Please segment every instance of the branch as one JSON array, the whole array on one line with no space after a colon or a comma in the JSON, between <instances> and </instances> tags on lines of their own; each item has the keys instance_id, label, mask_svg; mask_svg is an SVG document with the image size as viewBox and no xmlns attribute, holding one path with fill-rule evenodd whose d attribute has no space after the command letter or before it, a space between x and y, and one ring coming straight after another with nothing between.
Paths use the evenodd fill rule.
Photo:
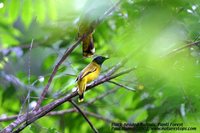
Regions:
<instances>
[{"instance_id":1,"label":"branch","mask_svg":"<svg viewBox=\"0 0 200 133\"><path fill-rule=\"evenodd\" d=\"M78 39L71 47L67 49L62 57L57 64L56 64L50 77L47 84L44 89L38 101L37 100L37 104L34 110L38 110L40 106L42 101L45 97L47 93L51 83L59 67L69 55L79 44L83 38L84 37L82 37Z\"/></svg>"},{"instance_id":2,"label":"branch","mask_svg":"<svg viewBox=\"0 0 200 133\"><path fill-rule=\"evenodd\" d=\"M11 52L15 50L13 49L19 49L17 48L22 49L29 49L30 48L30 44L23 44L16 46L12 46L8 48L6 48L0 49L0 53L6 53L3 55L6 55ZM38 45L39 47L39 44L35 44L35 42L33 48L37 47ZM41 44L42 44L42 43L41 42Z\"/></svg>"},{"instance_id":3,"label":"branch","mask_svg":"<svg viewBox=\"0 0 200 133\"><path fill-rule=\"evenodd\" d=\"M87 90L92 88L98 85L108 81L112 79L116 78L120 76L128 73L136 69L135 68L134 66L133 68L126 70L123 71L117 74L113 75L114 76L109 75L109 72L104 76L98 80L94 81L94 83L89 84L86 89Z\"/></svg>"},{"instance_id":4,"label":"branch","mask_svg":"<svg viewBox=\"0 0 200 133\"><path fill-rule=\"evenodd\" d=\"M0 118L0 122L12 120L16 119L18 116L19 115L14 115L12 116L3 116ZM19 116L19 117L20 117L21 116Z\"/></svg>"},{"instance_id":5,"label":"branch","mask_svg":"<svg viewBox=\"0 0 200 133\"><path fill-rule=\"evenodd\" d=\"M47 114L49 116L63 115L68 113L77 112L79 112L74 108L72 108L70 109L58 111L53 111ZM84 113L85 114L96 118L99 119L103 120L110 123L113 123L113 121L98 114L86 111L83 111Z\"/></svg>"},{"instance_id":6,"label":"branch","mask_svg":"<svg viewBox=\"0 0 200 133\"><path fill-rule=\"evenodd\" d=\"M40 108L39 110L30 112L19 117L20 118L16 120L9 125L5 128L4 128L3 132L6 133L10 133L15 128L24 122L27 121L23 125L17 129L17 131L21 131L22 130L27 126L36 120L42 117L57 107L65 102L70 100L72 98L78 95L77 91L76 91L69 94L64 97L57 100L45 106ZM122 66L118 65L114 67L104 76L103 76L95 81L88 85L86 91L87 91L93 88L94 87L99 85L107 81L117 77L128 73L133 70L134 70L133 68L131 69L125 70L119 73L112 76L111 75L111 70L114 74L115 71L113 71L114 69L117 70L120 68L117 68ZM26 116L29 115L29 119L26 121Z\"/></svg>"},{"instance_id":7,"label":"branch","mask_svg":"<svg viewBox=\"0 0 200 133\"><path fill-rule=\"evenodd\" d=\"M15 86L17 87L15 88L19 87L24 89L29 88L31 87L25 85L25 84L20 81L20 79L19 79L13 75L4 73L1 73L0 76L1 77L7 81L8 82L14 85Z\"/></svg>"},{"instance_id":8,"label":"branch","mask_svg":"<svg viewBox=\"0 0 200 133\"><path fill-rule=\"evenodd\" d=\"M136 69L134 66L133 68L132 68L122 71L121 72L110 77L109 80L116 78L120 76L128 73Z\"/></svg>"},{"instance_id":9,"label":"branch","mask_svg":"<svg viewBox=\"0 0 200 133\"><path fill-rule=\"evenodd\" d=\"M137 91L135 89L128 86L123 85L119 83L112 81L108 81L108 82L116 85L124 88L131 91Z\"/></svg>"},{"instance_id":10,"label":"branch","mask_svg":"<svg viewBox=\"0 0 200 133\"><path fill-rule=\"evenodd\" d=\"M76 112L78 111L74 108L72 108L70 109L57 111L53 111L47 114L46 116L57 116L61 115L61 116L65 114L70 113ZM105 121L111 123L113 123L113 121L98 114L86 111L83 112L87 115L90 115L91 116ZM0 122L3 122L13 120L17 118L18 116L19 115L14 115L12 116L2 117L0 118Z\"/></svg>"},{"instance_id":11,"label":"branch","mask_svg":"<svg viewBox=\"0 0 200 133\"><path fill-rule=\"evenodd\" d=\"M71 102L76 109L78 110L88 123L92 129L95 133L98 133L97 129L96 129L87 117L84 113L78 106L74 101L70 100L68 101Z\"/></svg>"},{"instance_id":12,"label":"branch","mask_svg":"<svg viewBox=\"0 0 200 133\"><path fill-rule=\"evenodd\" d=\"M87 106L92 104L96 101L105 97L108 95L113 93L119 89L116 88L114 89L112 89L100 95L95 98L92 99L87 102L87 103L81 105ZM47 116L51 116L62 115L69 113L75 112L78 111L74 108L72 108L70 109L57 111L53 111L48 113ZM89 112L85 111L84 110L85 114L93 116L99 119L101 119L111 123L112 121L113 123L113 121L109 119L94 113ZM17 117L21 117L23 115L18 116L20 115L14 115L12 116L4 116L0 118L0 122L8 121L16 119Z\"/></svg>"},{"instance_id":13,"label":"branch","mask_svg":"<svg viewBox=\"0 0 200 133\"><path fill-rule=\"evenodd\" d=\"M116 8L121 2L121 0L120 0L114 4L109 10L104 13L104 15L98 20L102 21L113 12Z\"/></svg>"},{"instance_id":14,"label":"branch","mask_svg":"<svg viewBox=\"0 0 200 133\"><path fill-rule=\"evenodd\" d=\"M33 43L34 39L33 38L30 44L29 52L28 61L28 85L30 86L31 71L31 53L33 45ZM23 103L19 112L19 117L20 115L22 112L22 111L27 103L28 106L29 102L30 104L30 99L31 89L29 88L27 88L28 92L26 97ZM27 109L26 110L28 114L29 107L27 106Z\"/></svg>"},{"instance_id":15,"label":"branch","mask_svg":"<svg viewBox=\"0 0 200 133\"><path fill-rule=\"evenodd\" d=\"M50 116L63 115L69 113L76 112L76 109L75 108L71 108L69 109L57 111L53 111L48 113L47 115Z\"/></svg>"},{"instance_id":16,"label":"branch","mask_svg":"<svg viewBox=\"0 0 200 133\"><path fill-rule=\"evenodd\" d=\"M100 115L95 113L91 112L84 111L85 114L88 115L92 116L98 119L99 120L100 119L110 123L114 123L114 121Z\"/></svg>"},{"instance_id":17,"label":"branch","mask_svg":"<svg viewBox=\"0 0 200 133\"><path fill-rule=\"evenodd\" d=\"M191 47L196 45L196 46L200 44L200 41L195 41L197 42L193 42L179 48L172 50L173 51L167 54L167 55L174 54L172 53L177 53L179 51L183 50L183 49Z\"/></svg>"},{"instance_id":18,"label":"branch","mask_svg":"<svg viewBox=\"0 0 200 133\"><path fill-rule=\"evenodd\" d=\"M102 94L102 95L97 96L96 98L92 99L83 105L87 105L86 106L91 104L98 100L103 98L108 95L115 92L115 91L119 89L112 89L108 91L107 92Z\"/></svg>"}]
</instances>

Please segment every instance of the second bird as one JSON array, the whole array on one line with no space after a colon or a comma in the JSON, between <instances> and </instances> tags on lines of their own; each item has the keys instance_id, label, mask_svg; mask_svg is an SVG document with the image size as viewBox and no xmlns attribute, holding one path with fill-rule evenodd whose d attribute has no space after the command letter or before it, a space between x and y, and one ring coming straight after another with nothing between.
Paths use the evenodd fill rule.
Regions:
<instances>
[{"instance_id":1,"label":"second bird","mask_svg":"<svg viewBox=\"0 0 200 133\"><path fill-rule=\"evenodd\" d=\"M101 66L103 62L107 59L109 58L107 58L102 56L98 56L94 58L93 61L82 70L76 80L77 82L78 91L79 97L79 102L82 102L84 99L84 91L85 93L87 83L89 83L94 80L99 76L101 70Z\"/></svg>"},{"instance_id":2,"label":"second bird","mask_svg":"<svg viewBox=\"0 0 200 133\"><path fill-rule=\"evenodd\" d=\"M96 21L92 22L88 19L85 19L88 17L84 17L86 18L84 19L80 22L79 29L78 37L83 37L82 44L82 48L83 56L86 57L90 57L94 55L95 51L94 43L93 39L93 35L95 23L95 22Z\"/></svg>"}]
</instances>

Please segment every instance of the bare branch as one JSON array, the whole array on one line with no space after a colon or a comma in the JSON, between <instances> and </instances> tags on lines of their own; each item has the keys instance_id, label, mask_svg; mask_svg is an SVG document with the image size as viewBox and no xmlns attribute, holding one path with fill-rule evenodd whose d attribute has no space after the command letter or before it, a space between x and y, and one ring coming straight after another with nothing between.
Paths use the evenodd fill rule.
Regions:
<instances>
[{"instance_id":1,"label":"bare branch","mask_svg":"<svg viewBox=\"0 0 200 133\"><path fill-rule=\"evenodd\" d=\"M113 12L116 8L121 2L121 0L120 0L114 4L109 10L104 13L104 15L98 20L102 21Z\"/></svg>"},{"instance_id":2,"label":"bare branch","mask_svg":"<svg viewBox=\"0 0 200 133\"><path fill-rule=\"evenodd\" d=\"M97 129L96 129L87 117L84 113L78 106L74 101L70 100L68 101L71 102L73 105L80 113L85 119L88 123L92 129L95 133L98 133Z\"/></svg>"},{"instance_id":3,"label":"bare branch","mask_svg":"<svg viewBox=\"0 0 200 133\"><path fill-rule=\"evenodd\" d=\"M112 89L98 96L97 97L90 100L86 103L81 105L82 107L82 105L87 106L92 104L96 101L105 97L108 95L113 93L119 89L116 88L114 89ZM47 116L63 115L65 115L63 114L70 113L78 111L74 108L72 108L70 109L57 111L53 111L48 113ZM15 115L11 116L4 116L0 118L0 122L13 120L17 118L18 117L18 115ZM91 113L86 111L84 111L86 115L87 114L90 115L96 117L94 116L98 116L95 118L98 118L104 120L108 122L112 122L113 121L107 118L104 118L104 117L94 113L92 113L96 115L91 115ZM23 116L21 115L19 116L19 117Z\"/></svg>"},{"instance_id":4,"label":"bare branch","mask_svg":"<svg viewBox=\"0 0 200 133\"><path fill-rule=\"evenodd\" d=\"M72 108L70 109L57 111L53 111L47 114L46 116L56 116L63 115L69 113L77 112L78 111L74 108ZM91 116L105 121L110 123L113 122L113 121L98 114L86 111L83 112L87 115L90 115ZM16 119L18 116L19 115L12 115L14 116L9 116L0 118L0 122L8 121Z\"/></svg>"},{"instance_id":5,"label":"bare branch","mask_svg":"<svg viewBox=\"0 0 200 133\"><path fill-rule=\"evenodd\" d=\"M110 76L109 80L116 78L120 76L128 73L136 69L134 66L133 68L132 68L122 71L119 73L112 76Z\"/></svg>"},{"instance_id":6,"label":"bare branch","mask_svg":"<svg viewBox=\"0 0 200 133\"><path fill-rule=\"evenodd\" d=\"M65 51L65 53L59 61L55 66L51 75L46 86L45 87L40 97L34 110L38 110L40 106L42 101L45 97L45 96L47 93L51 83L53 79L56 74L57 71L59 67L69 55L79 44L83 38L82 36L81 38L80 38L69 48Z\"/></svg>"},{"instance_id":7,"label":"bare branch","mask_svg":"<svg viewBox=\"0 0 200 133\"><path fill-rule=\"evenodd\" d=\"M16 86L16 87L20 87L24 89L28 88L28 86L27 86L23 83L19 80L21 79L19 79L13 75L4 73L0 73L2 74L0 76L8 82L9 82Z\"/></svg>"},{"instance_id":8,"label":"bare branch","mask_svg":"<svg viewBox=\"0 0 200 133\"><path fill-rule=\"evenodd\" d=\"M128 86L123 85L119 83L112 81L106 81L108 82L116 85L124 88L131 91L137 91L135 89Z\"/></svg>"},{"instance_id":9,"label":"bare branch","mask_svg":"<svg viewBox=\"0 0 200 133\"><path fill-rule=\"evenodd\" d=\"M9 125L3 130L4 132L5 133L9 133L15 128L24 122L25 122L26 119L26 115L29 115L29 120L27 120L25 124L24 124L16 130L19 131L23 130L26 126L27 126L36 120L42 117L57 107L65 102L70 100L72 98L78 95L77 91L70 94L65 96L65 97L59 99L45 106L40 108L39 110L30 112L29 114L25 114L20 117ZM135 69L136 68L130 68L132 69L125 70L119 73L112 76L111 77L109 72L104 76L98 79L94 82L88 85L86 91L92 89L92 88L101 84L107 81L122 75L130 72L131 71ZM119 70L118 69L120 68L113 67L113 69ZM122 66L117 66L120 67ZM114 71L113 72L114 74Z\"/></svg>"},{"instance_id":10,"label":"bare branch","mask_svg":"<svg viewBox=\"0 0 200 133\"><path fill-rule=\"evenodd\" d=\"M110 123L114 123L114 121L100 115L95 113L91 112L84 111L85 114L88 115L92 116L99 119L103 120Z\"/></svg>"},{"instance_id":11,"label":"bare branch","mask_svg":"<svg viewBox=\"0 0 200 133\"><path fill-rule=\"evenodd\" d=\"M102 95L97 96L96 98L92 99L83 105L87 105L86 106L91 104L100 99L101 99L110 94L113 93L119 89L112 89L108 91L107 92L102 94Z\"/></svg>"},{"instance_id":12,"label":"bare branch","mask_svg":"<svg viewBox=\"0 0 200 133\"><path fill-rule=\"evenodd\" d=\"M0 49L0 53L7 53L5 54L6 56L8 52L9 53L13 51L15 50L13 49L19 49L17 48L22 49L29 49L30 48L30 44L23 44L16 46L12 46L8 48L6 48ZM35 44L34 42L34 46L31 48L34 48L38 46L39 46L39 44ZM42 44L42 43L41 42L41 44Z\"/></svg>"},{"instance_id":13,"label":"bare branch","mask_svg":"<svg viewBox=\"0 0 200 133\"><path fill-rule=\"evenodd\" d=\"M196 45L196 46L200 44L200 41L196 41L194 42L193 42L181 47L173 50L169 53L166 55L172 55L170 54L176 53L186 48L188 48Z\"/></svg>"},{"instance_id":14,"label":"bare branch","mask_svg":"<svg viewBox=\"0 0 200 133\"><path fill-rule=\"evenodd\" d=\"M11 116L4 116L0 118L0 122L13 120L17 118L18 116L19 115L15 115Z\"/></svg>"},{"instance_id":15,"label":"bare branch","mask_svg":"<svg viewBox=\"0 0 200 133\"><path fill-rule=\"evenodd\" d=\"M99 80L94 81L94 83L89 84L86 89L87 90L93 88L93 87L103 83L112 79L116 78L120 76L128 73L136 69L135 68L134 66L133 68L131 68L127 70L125 70L119 73L112 76L111 76L109 72L104 76L101 78L99 78ZM117 71L119 68L116 68ZM114 68L115 70L115 67Z\"/></svg>"},{"instance_id":16,"label":"bare branch","mask_svg":"<svg viewBox=\"0 0 200 133\"><path fill-rule=\"evenodd\" d=\"M70 109L58 111L54 111L47 114L48 116L63 115L68 113L77 112L79 112L74 108L72 108ZM107 122L112 123L113 121L109 119L98 114L86 111L83 111L84 113L85 114L96 118L99 119L103 120Z\"/></svg>"},{"instance_id":17,"label":"bare branch","mask_svg":"<svg viewBox=\"0 0 200 133\"><path fill-rule=\"evenodd\" d=\"M27 107L26 111L28 114L29 107L28 106L30 102L30 100L31 88L27 87L28 92L26 97L21 107L20 111L18 115L20 116L22 112L22 111L24 108L26 104L27 101ZM31 71L31 52L33 45L33 43L34 39L32 39L29 50L28 65L28 85L30 86Z\"/></svg>"}]
</instances>

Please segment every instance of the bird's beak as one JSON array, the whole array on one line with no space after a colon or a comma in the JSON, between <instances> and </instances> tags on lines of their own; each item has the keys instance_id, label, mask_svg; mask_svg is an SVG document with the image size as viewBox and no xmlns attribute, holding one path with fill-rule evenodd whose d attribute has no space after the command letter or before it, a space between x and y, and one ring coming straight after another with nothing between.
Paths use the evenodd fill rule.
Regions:
<instances>
[{"instance_id":1,"label":"bird's beak","mask_svg":"<svg viewBox=\"0 0 200 133\"><path fill-rule=\"evenodd\" d=\"M105 57L105 60L109 59L109 57Z\"/></svg>"}]
</instances>

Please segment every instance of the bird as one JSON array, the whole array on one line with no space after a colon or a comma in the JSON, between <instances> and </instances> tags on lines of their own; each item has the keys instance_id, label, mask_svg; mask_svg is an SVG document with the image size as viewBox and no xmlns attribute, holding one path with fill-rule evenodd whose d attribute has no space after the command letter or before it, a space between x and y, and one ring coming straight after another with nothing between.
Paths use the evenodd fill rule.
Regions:
<instances>
[{"instance_id":1,"label":"bird","mask_svg":"<svg viewBox=\"0 0 200 133\"><path fill-rule=\"evenodd\" d=\"M83 56L87 58L88 57L92 57L94 55L95 51L93 36L94 30L95 25L96 27L96 23L94 20L93 22L89 21L89 19L87 20L85 19L81 21L79 25L79 27L78 38L83 37L82 42L82 52Z\"/></svg>"},{"instance_id":2,"label":"bird","mask_svg":"<svg viewBox=\"0 0 200 133\"><path fill-rule=\"evenodd\" d=\"M76 80L77 82L77 86L79 97L78 103L79 102L83 102L84 100L84 93L86 89L86 85L91 82L95 80L99 75L101 70L101 67L104 61L108 59L107 57L99 56L98 56L94 58L90 64L89 64L81 71Z\"/></svg>"},{"instance_id":3,"label":"bird","mask_svg":"<svg viewBox=\"0 0 200 133\"><path fill-rule=\"evenodd\" d=\"M93 57L95 54L95 48L94 44L95 41L93 36L96 28L99 24L102 18L106 12L107 11L111 8L113 4L112 1L104 0L87 0L82 8L82 10L79 18L77 22L78 26L78 38L82 38L82 55L87 58L89 57Z\"/></svg>"}]
</instances>

